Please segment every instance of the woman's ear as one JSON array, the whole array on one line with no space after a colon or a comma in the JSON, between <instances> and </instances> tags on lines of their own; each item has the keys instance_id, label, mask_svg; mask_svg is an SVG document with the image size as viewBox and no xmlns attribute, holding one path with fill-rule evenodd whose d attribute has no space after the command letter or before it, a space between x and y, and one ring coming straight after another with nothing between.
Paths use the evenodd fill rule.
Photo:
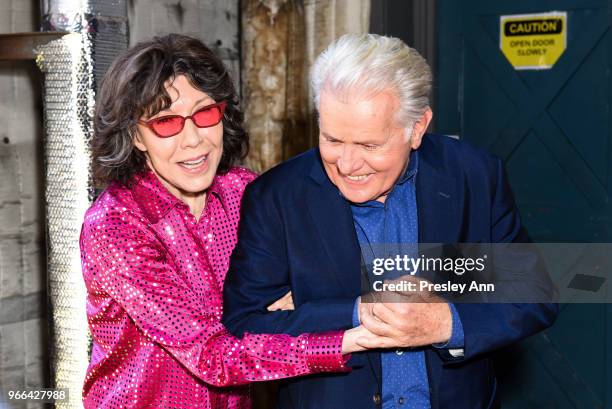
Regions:
<instances>
[{"instance_id":1,"label":"woman's ear","mask_svg":"<svg viewBox=\"0 0 612 409\"><path fill-rule=\"evenodd\" d=\"M416 122L413 128L413 132L410 141L411 149L416 150L420 146L423 137L432 119L433 114L430 108L427 108L420 119Z\"/></svg>"},{"instance_id":2,"label":"woman's ear","mask_svg":"<svg viewBox=\"0 0 612 409\"><path fill-rule=\"evenodd\" d=\"M132 140L133 138L133 143L136 148L142 152L146 152L147 150L146 146L143 142L143 139L138 130L136 130L133 135Z\"/></svg>"}]
</instances>

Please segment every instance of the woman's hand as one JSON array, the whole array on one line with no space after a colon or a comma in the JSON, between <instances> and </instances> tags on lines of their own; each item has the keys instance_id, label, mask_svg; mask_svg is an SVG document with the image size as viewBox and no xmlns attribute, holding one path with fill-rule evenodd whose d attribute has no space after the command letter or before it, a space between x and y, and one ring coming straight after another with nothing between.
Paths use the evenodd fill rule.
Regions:
<instances>
[{"instance_id":1,"label":"woman's hand","mask_svg":"<svg viewBox=\"0 0 612 409\"><path fill-rule=\"evenodd\" d=\"M359 326L345 331L342 344L342 353L346 354L363 351L367 349L387 348L389 344L389 339L385 337L381 337L371 332L363 326ZM367 347L360 343L365 341L367 343Z\"/></svg>"},{"instance_id":2,"label":"woman's hand","mask_svg":"<svg viewBox=\"0 0 612 409\"><path fill-rule=\"evenodd\" d=\"M293 303L292 294L290 290L288 293L284 295L284 296L267 307L268 312L269 311L288 310L294 310L295 308Z\"/></svg>"}]
</instances>

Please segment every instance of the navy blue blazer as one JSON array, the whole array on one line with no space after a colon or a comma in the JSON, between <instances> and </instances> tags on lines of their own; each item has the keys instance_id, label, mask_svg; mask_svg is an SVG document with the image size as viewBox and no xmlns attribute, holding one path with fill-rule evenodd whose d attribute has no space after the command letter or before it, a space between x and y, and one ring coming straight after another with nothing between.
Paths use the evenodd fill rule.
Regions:
<instances>
[{"instance_id":1,"label":"navy blue blazer","mask_svg":"<svg viewBox=\"0 0 612 409\"><path fill-rule=\"evenodd\" d=\"M266 172L247 187L243 200L238 243L233 253L224 288L224 324L233 334L240 336L244 333L287 333L295 336L302 333L352 328L352 306L361 289L360 250L355 231L350 207L327 177L317 149L312 149ZM420 243L490 243L523 241L527 239L500 160L466 143L442 136L426 134L419 150L419 167L416 183ZM432 408L480 408L497 407L496 382L489 353L552 325L557 313L555 304L456 304L465 333L465 357L454 358L444 349L425 348ZM376 409L374 395L380 392L381 369L379 352L355 353L349 362L354 370L345 374L321 374L282 381L279 390L278 407L284 409ZM293 294L295 311L267 312L266 307L290 290ZM521 267L528 272L534 260L526 260Z\"/></svg>"}]
</instances>

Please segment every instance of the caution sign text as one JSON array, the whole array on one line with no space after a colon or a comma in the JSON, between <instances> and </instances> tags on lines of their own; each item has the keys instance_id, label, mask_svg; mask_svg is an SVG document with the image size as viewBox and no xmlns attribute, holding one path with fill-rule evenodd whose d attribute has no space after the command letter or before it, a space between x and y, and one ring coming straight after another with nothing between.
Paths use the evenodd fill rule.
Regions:
<instances>
[{"instance_id":1,"label":"caution sign text","mask_svg":"<svg viewBox=\"0 0 612 409\"><path fill-rule=\"evenodd\" d=\"M552 67L566 49L567 17L566 12L549 12L545 13L524 15L506 15L500 17L500 47L503 53L515 69L547 69Z\"/></svg>"}]
</instances>

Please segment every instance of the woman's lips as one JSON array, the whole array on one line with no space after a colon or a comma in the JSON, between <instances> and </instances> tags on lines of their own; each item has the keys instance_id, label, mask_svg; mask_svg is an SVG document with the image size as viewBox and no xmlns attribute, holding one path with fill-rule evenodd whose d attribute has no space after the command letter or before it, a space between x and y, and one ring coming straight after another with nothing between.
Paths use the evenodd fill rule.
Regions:
<instances>
[{"instance_id":1,"label":"woman's lips","mask_svg":"<svg viewBox=\"0 0 612 409\"><path fill-rule=\"evenodd\" d=\"M178 162L179 166L186 172L191 174L204 172L208 167L208 154L206 154L195 158L180 162Z\"/></svg>"}]
</instances>

